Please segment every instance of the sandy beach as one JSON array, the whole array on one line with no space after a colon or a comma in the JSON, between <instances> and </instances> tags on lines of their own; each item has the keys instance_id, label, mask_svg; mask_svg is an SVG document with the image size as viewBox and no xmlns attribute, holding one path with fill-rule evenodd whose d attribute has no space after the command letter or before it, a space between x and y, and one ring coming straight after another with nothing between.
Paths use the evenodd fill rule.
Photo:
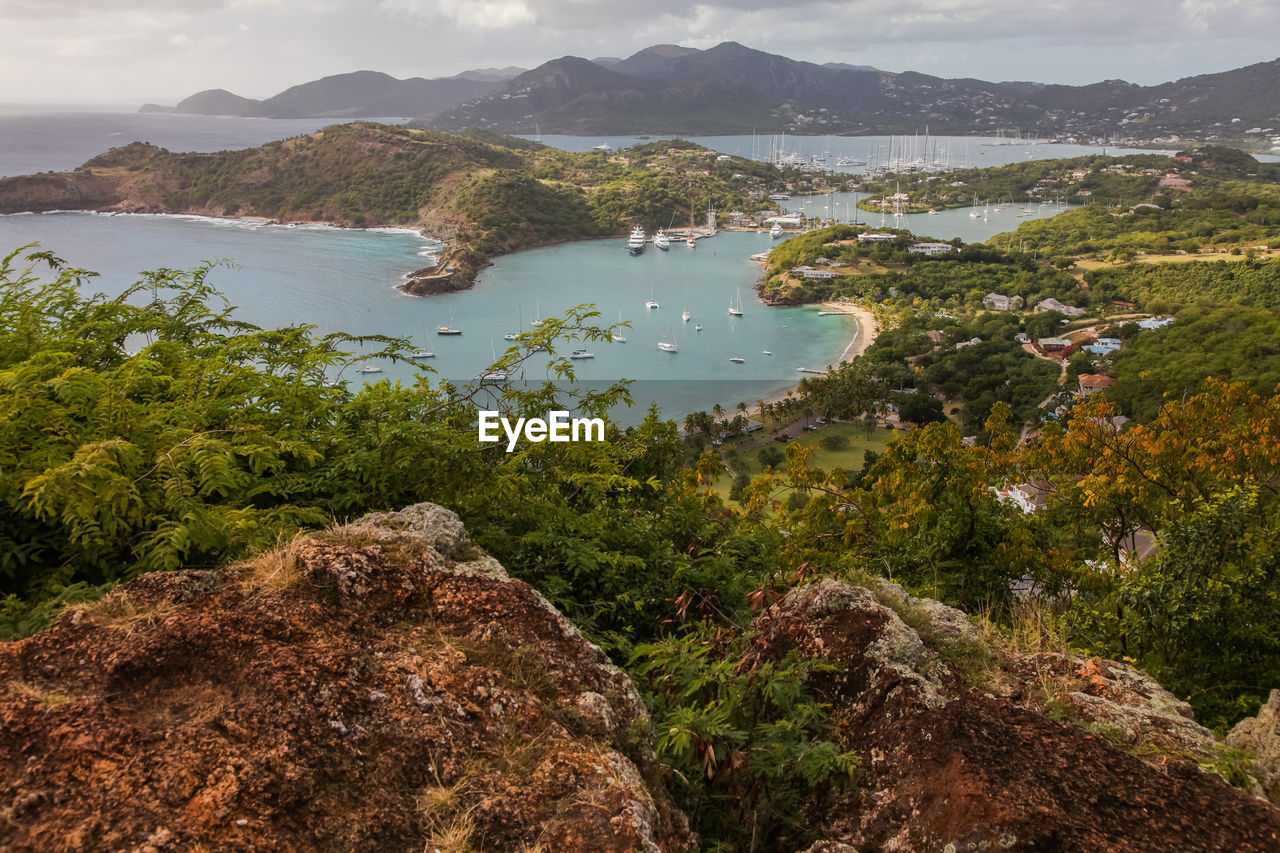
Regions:
<instances>
[{"instance_id":1,"label":"sandy beach","mask_svg":"<svg viewBox=\"0 0 1280 853\"><path fill-rule=\"evenodd\" d=\"M846 302L824 302L819 304L820 310L843 314L854 321L854 336L844 348L834 363L843 364L862 354L876 339L878 332L878 324L872 312L862 306ZM794 391L796 385L784 390L760 398L768 404L784 399Z\"/></svg>"},{"instance_id":2,"label":"sandy beach","mask_svg":"<svg viewBox=\"0 0 1280 853\"><path fill-rule=\"evenodd\" d=\"M840 356L839 363L843 364L864 353L875 340L878 334L878 324L872 312L861 306L846 302L825 302L820 304L823 310L839 312L852 317L855 322L854 336Z\"/></svg>"}]
</instances>

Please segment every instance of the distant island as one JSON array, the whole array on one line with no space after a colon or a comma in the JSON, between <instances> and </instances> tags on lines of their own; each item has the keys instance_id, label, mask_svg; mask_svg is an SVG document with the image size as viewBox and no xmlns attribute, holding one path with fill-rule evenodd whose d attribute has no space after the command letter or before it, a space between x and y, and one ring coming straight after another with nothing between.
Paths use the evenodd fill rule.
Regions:
<instances>
[{"instance_id":1,"label":"distant island","mask_svg":"<svg viewBox=\"0 0 1280 853\"><path fill-rule=\"evenodd\" d=\"M1227 140L1265 151L1280 125L1280 59L1148 87L1111 79L1080 87L1039 82L992 82L968 78L948 79L914 72L894 73L859 65L803 62L728 42L705 50L655 44L625 59L560 57L527 71L517 68L472 70L449 78L400 80L370 70L338 75L296 86L260 102L218 88L193 95L174 107L145 106L142 110L277 118L414 116L414 126L445 130L477 128L508 134L733 134L754 132L808 134L947 133L1031 137L1071 142L1118 139L1176 145L1184 140Z\"/></svg>"}]
</instances>

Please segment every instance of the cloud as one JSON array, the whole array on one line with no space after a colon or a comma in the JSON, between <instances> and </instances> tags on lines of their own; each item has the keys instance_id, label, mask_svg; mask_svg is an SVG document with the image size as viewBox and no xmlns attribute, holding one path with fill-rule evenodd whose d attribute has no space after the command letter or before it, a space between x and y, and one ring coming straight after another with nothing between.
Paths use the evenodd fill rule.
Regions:
<instances>
[{"instance_id":1,"label":"cloud","mask_svg":"<svg viewBox=\"0 0 1280 853\"><path fill-rule=\"evenodd\" d=\"M703 49L728 40L798 59L872 65L892 71L918 70L943 76L1081 83L1116 77L1150 83L1276 58L1273 35L1280 30L1280 4L1270 0L1146 0L1142 4L1099 0L751 0L648 0L644 3L609 0L335 0L209 0L177 6L166 0L0 0L0 25L6 33L6 51L0 54L0 91L69 99L119 95L179 98L199 89L221 87L252 97L266 97L294 84L363 67L402 76L447 76L472 67L517 65L531 67L565 54L626 56L651 44L670 42Z\"/></svg>"}]
</instances>

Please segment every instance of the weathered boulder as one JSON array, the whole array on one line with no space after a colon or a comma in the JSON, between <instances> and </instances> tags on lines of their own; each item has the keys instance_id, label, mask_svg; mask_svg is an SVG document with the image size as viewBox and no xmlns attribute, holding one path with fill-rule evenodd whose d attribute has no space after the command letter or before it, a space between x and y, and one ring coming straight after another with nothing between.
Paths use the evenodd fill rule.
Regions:
<instances>
[{"instance_id":1,"label":"weathered boulder","mask_svg":"<svg viewBox=\"0 0 1280 853\"><path fill-rule=\"evenodd\" d=\"M1267 703L1262 706L1257 715L1240 721L1226 736L1225 743L1230 748L1251 750L1253 756L1253 772L1260 785L1260 792L1274 802L1280 802L1280 690L1272 690Z\"/></svg>"},{"instance_id":2,"label":"weathered boulder","mask_svg":"<svg viewBox=\"0 0 1280 853\"><path fill-rule=\"evenodd\" d=\"M10 805L0 836L4 850L426 850L431 848L678 851L693 844L685 818L671 803L654 762L652 727L631 681L539 594L473 546L455 514L424 503L399 513L379 514L219 572L187 571L141 576L92 605L66 612L54 627L22 641L0 644L0 801Z\"/></svg>"},{"instance_id":3,"label":"weathered boulder","mask_svg":"<svg viewBox=\"0 0 1280 853\"><path fill-rule=\"evenodd\" d=\"M838 843L860 850L1255 851L1280 851L1280 811L1193 764L1175 760L1151 762L1078 725L1055 722L1026 700L969 687L956 670L892 609L866 589L826 580L795 590L758 616L757 657L777 660L792 650L837 664L836 671L817 670L808 685L830 708L834 741L862 756L859 789L851 793L815 792L805 816L821 840L811 850L839 850ZM1094 693L1076 692L1111 704L1142 726L1157 720L1178 720L1194 726L1176 700L1137 672L1114 665ZM933 637L951 643L971 641L960 612L908 599L902 591L884 587L879 595L896 608L911 605L909 617Z\"/></svg>"}]
</instances>

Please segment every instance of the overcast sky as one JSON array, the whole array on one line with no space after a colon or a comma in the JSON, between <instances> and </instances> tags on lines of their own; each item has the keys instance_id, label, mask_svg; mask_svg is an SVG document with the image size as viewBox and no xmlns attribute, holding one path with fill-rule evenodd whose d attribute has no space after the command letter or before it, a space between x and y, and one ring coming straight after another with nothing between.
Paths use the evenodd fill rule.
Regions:
<instances>
[{"instance_id":1,"label":"overcast sky","mask_svg":"<svg viewBox=\"0 0 1280 853\"><path fill-rule=\"evenodd\" d=\"M610 2L603 0L188 0L0 0L0 102L124 103L150 101L170 104L201 89L220 88L261 99L300 82L358 69L380 70L398 76L448 76L469 68L515 65L528 68L562 55L625 56L649 45L669 42L703 49L728 40L798 59L871 65L890 71L914 70L943 76L1081 84L1114 77L1149 84L1280 57L1280 2L1269 0L745 0Z\"/></svg>"}]
</instances>

